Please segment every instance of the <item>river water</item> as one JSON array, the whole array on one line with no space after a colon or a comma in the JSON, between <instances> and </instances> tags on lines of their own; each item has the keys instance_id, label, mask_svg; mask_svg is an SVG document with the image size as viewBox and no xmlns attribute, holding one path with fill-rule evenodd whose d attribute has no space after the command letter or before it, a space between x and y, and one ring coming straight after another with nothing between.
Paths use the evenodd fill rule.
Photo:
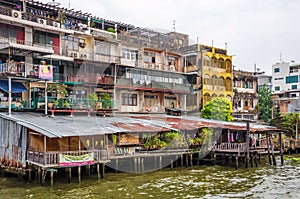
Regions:
<instances>
[{"instance_id":1,"label":"river water","mask_svg":"<svg viewBox=\"0 0 300 199\"><path fill-rule=\"evenodd\" d=\"M52 189L49 185L41 186L36 183L28 183L24 181L19 181L15 178L0 178L0 198L41 198L45 199L60 198L145 198L161 198L165 199L172 198L300 198L300 164L294 164L290 161L286 161L284 165L280 165L278 159L278 166L271 166L264 160L257 168L255 167L246 169L241 166L237 171L232 166L197 166L186 168L177 168L171 171L170 169L143 174L113 173L107 173L105 179L98 181L95 175L89 177L85 176L82 177L82 183L78 184L74 176L72 184L67 184L64 178L56 180Z\"/></svg>"}]
</instances>

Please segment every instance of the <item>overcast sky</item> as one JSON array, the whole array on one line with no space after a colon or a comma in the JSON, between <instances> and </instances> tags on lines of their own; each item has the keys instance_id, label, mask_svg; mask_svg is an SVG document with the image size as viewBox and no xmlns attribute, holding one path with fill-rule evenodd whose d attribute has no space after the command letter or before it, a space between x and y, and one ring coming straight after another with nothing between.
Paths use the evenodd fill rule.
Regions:
<instances>
[{"instance_id":1,"label":"overcast sky","mask_svg":"<svg viewBox=\"0 0 300 199\"><path fill-rule=\"evenodd\" d=\"M196 43L198 38L199 43L207 45L212 45L212 40L215 47L225 48L225 43L228 43L228 53L233 55L233 65L244 70L253 70L255 62L257 67L271 74L271 65L280 60L280 53L282 56L282 60L288 62L292 60L300 63L300 0L208 0L145 0L55 0L61 3L63 7L68 7L69 1L72 8L93 14L103 18L131 24L137 26L165 31L173 29L173 20L177 21L175 27L177 32L188 34L191 40ZM44 3L49 1L43 0Z\"/></svg>"}]
</instances>

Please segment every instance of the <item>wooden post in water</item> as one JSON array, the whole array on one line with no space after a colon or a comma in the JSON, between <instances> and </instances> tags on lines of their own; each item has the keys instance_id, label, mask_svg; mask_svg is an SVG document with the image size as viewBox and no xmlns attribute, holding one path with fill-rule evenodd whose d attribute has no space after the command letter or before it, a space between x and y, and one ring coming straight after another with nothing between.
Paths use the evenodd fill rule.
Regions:
<instances>
[{"instance_id":1,"label":"wooden post in water","mask_svg":"<svg viewBox=\"0 0 300 199\"><path fill-rule=\"evenodd\" d=\"M190 166L193 167L193 153L191 151L190 156Z\"/></svg>"},{"instance_id":2,"label":"wooden post in water","mask_svg":"<svg viewBox=\"0 0 300 199\"><path fill-rule=\"evenodd\" d=\"M54 170L52 169L51 168L50 173L51 187L53 187L54 183Z\"/></svg>"},{"instance_id":3,"label":"wooden post in water","mask_svg":"<svg viewBox=\"0 0 300 199\"><path fill-rule=\"evenodd\" d=\"M190 166L189 165L188 160L189 155L188 157L188 152L186 155L186 167Z\"/></svg>"},{"instance_id":4,"label":"wooden post in water","mask_svg":"<svg viewBox=\"0 0 300 199\"><path fill-rule=\"evenodd\" d=\"M162 156L160 156L160 161L159 159L160 163L160 170L162 170Z\"/></svg>"},{"instance_id":5,"label":"wooden post in water","mask_svg":"<svg viewBox=\"0 0 300 199\"><path fill-rule=\"evenodd\" d=\"M272 165L271 157L270 150L270 145L269 134L268 133L266 134L267 138L267 144L268 152L269 164Z\"/></svg>"},{"instance_id":6,"label":"wooden post in water","mask_svg":"<svg viewBox=\"0 0 300 199\"><path fill-rule=\"evenodd\" d=\"M38 167L38 174L37 179L38 183L41 183L41 167Z\"/></svg>"},{"instance_id":7,"label":"wooden post in water","mask_svg":"<svg viewBox=\"0 0 300 199\"><path fill-rule=\"evenodd\" d=\"M115 167L115 171L117 174L118 170L118 159L116 159L115 162L116 166Z\"/></svg>"},{"instance_id":8,"label":"wooden post in water","mask_svg":"<svg viewBox=\"0 0 300 199\"><path fill-rule=\"evenodd\" d=\"M274 153L274 146L272 138L272 134L271 133L270 138L271 149L272 155L273 165L276 166L276 161Z\"/></svg>"},{"instance_id":9,"label":"wooden post in water","mask_svg":"<svg viewBox=\"0 0 300 199\"><path fill-rule=\"evenodd\" d=\"M72 169L70 166L68 169L68 183L71 183L72 173Z\"/></svg>"},{"instance_id":10,"label":"wooden post in water","mask_svg":"<svg viewBox=\"0 0 300 199\"><path fill-rule=\"evenodd\" d=\"M280 152L281 160L281 164L284 164L283 153L283 151L282 146L283 148L282 143L282 134L280 131L279 135L280 145Z\"/></svg>"},{"instance_id":11,"label":"wooden post in water","mask_svg":"<svg viewBox=\"0 0 300 199\"><path fill-rule=\"evenodd\" d=\"M32 170L30 168L28 171L28 182L31 183L32 179L32 175L31 174Z\"/></svg>"},{"instance_id":12,"label":"wooden post in water","mask_svg":"<svg viewBox=\"0 0 300 199\"><path fill-rule=\"evenodd\" d=\"M250 128L250 123L251 122L247 121L246 126L247 130L246 137L246 151L245 164L246 162L245 167L248 168L249 164L249 144Z\"/></svg>"},{"instance_id":13,"label":"wooden post in water","mask_svg":"<svg viewBox=\"0 0 300 199\"><path fill-rule=\"evenodd\" d=\"M154 159L154 168L156 171L157 167L157 156L155 154Z\"/></svg>"},{"instance_id":14,"label":"wooden post in water","mask_svg":"<svg viewBox=\"0 0 300 199\"><path fill-rule=\"evenodd\" d=\"M141 172L144 173L144 158L142 156L141 161Z\"/></svg>"},{"instance_id":15,"label":"wooden post in water","mask_svg":"<svg viewBox=\"0 0 300 199\"><path fill-rule=\"evenodd\" d=\"M101 177L100 172L100 163L98 163L97 166L97 171L98 179L99 181Z\"/></svg>"},{"instance_id":16,"label":"wooden post in water","mask_svg":"<svg viewBox=\"0 0 300 199\"><path fill-rule=\"evenodd\" d=\"M137 157L135 157L134 160L134 172L137 173Z\"/></svg>"},{"instance_id":17,"label":"wooden post in water","mask_svg":"<svg viewBox=\"0 0 300 199\"><path fill-rule=\"evenodd\" d=\"M238 169L238 155L236 155L235 158L236 170Z\"/></svg>"},{"instance_id":18,"label":"wooden post in water","mask_svg":"<svg viewBox=\"0 0 300 199\"><path fill-rule=\"evenodd\" d=\"M181 167L183 167L183 154L182 153L180 158L181 160Z\"/></svg>"},{"instance_id":19,"label":"wooden post in water","mask_svg":"<svg viewBox=\"0 0 300 199\"><path fill-rule=\"evenodd\" d=\"M101 172L101 178L103 179L105 176L105 163L103 163L101 169L102 167Z\"/></svg>"},{"instance_id":20,"label":"wooden post in water","mask_svg":"<svg viewBox=\"0 0 300 199\"><path fill-rule=\"evenodd\" d=\"M86 165L86 172L88 175L89 177L91 174L90 169L90 165Z\"/></svg>"},{"instance_id":21,"label":"wooden post in water","mask_svg":"<svg viewBox=\"0 0 300 199\"><path fill-rule=\"evenodd\" d=\"M173 162L171 158L170 163L170 167L172 171L173 169Z\"/></svg>"},{"instance_id":22,"label":"wooden post in water","mask_svg":"<svg viewBox=\"0 0 300 199\"><path fill-rule=\"evenodd\" d=\"M254 155L254 162L256 167L258 167L257 154L259 152L255 152Z\"/></svg>"},{"instance_id":23,"label":"wooden post in water","mask_svg":"<svg viewBox=\"0 0 300 199\"><path fill-rule=\"evenodd\" d=\"M78 166L78 180L80 184L81 182L81 166Z\"/></svg>"}]
</instances>

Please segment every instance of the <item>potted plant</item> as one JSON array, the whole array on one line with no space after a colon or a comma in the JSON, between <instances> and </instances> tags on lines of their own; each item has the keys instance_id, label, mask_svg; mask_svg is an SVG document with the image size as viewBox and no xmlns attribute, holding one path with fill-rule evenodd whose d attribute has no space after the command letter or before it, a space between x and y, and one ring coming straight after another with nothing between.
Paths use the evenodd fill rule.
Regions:
<instances>
[{"instance_id":1,"label":"potted plant","mask_svg":"<svg viewBox=\"0 0 300 199\"><path fill-rule=\"evenodd\" d=\"M90 105L90 107L93 109L95 109L96 105L98 101L98 97L96 93L94 91L92 94L91 92L88 96L88 98Z\"/></svg>"},{"instance_id":2,"label":"potted plant","mask_svg":"<svg viewBox=\"0 0 300 199\"><path fill-rule=\"evenodd\" d=\"M52 104L53 102L53 108L55 109L59 108L59 104L58 100L53 100Z\"/></svg>"},{"instance_id":3,"label":"potted plant","mask_svg":"<svg viewBox=\"0 0 300 199\"><path fill-rule=\"evenodd\" d=\"M104 108L108 108L106 109L111 108L111 98L109 94L107 93L103 93L101 96L102 102L102 107Z\"/></svg>"}]
</instances>

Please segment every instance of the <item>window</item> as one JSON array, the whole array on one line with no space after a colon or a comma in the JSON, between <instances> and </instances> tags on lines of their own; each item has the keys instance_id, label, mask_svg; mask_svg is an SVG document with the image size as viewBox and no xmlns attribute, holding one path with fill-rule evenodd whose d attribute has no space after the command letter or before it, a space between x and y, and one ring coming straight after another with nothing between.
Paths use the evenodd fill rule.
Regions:
<instances>
[{"instance_id":1,"label":"window","mask_svg":"<svg viewBox=\"0 0 300 199\"><path fill-rule=\"evenodd\" d=\"M274 72L276 73L280 72L280 68L274 68Z\"/></svg>"},{"instance_id":2,"label":"window","mask_svg":"<svg viewBox=\"0 0 300 199\"><path fill-rule=\"evenodd\" d=\"M137 94L123 93L122 94L122 105L131 106L137 106Z\"/></svg>"},{"instance_id":3,"label":"window","mask_svg":"<svg viewBox=\"0 0 300 199\"><path fill-rule=\"evenodd\" d=\"M294 76L287 76L286 79L286 83L298 83L298 75Z\"/></svg>"},{"instance_id":4,"label":"window","mask_svg":"<svg viewBox=\"0 0 300 199\"><path fill-rule=\"evenodd\" d=\"M144 62L149 63L156 63L155 57L155 53L149 52L144 52Z\"/></svg>"},{"instance_id":5,"label":"window","mask_svg":"<svg viewBox=\"0 0 300 199\"><path fill-rule=\"evenodd\" d=\"M187 56L186 59L186 66L196 66L196 55L190 55L192 56Z\"/></svg>"},{"instance_id":6,"label":"window","mask_svg":"<svg viewBox=\"0 0 300 199\"><path fill-rule=\"evenodd\" d=\"M54 46L53 41L58 39L59 37L59 35L51 33L44 32L36 30L35 29L33 36L33 40L34 44L38 44L45 45Z\"/></svg>"},{"instance_id":7,"label":"window","mask_svg":"<svg viewBox=\"0 0 300 199\"><path fill-rule=\"evenodd\" d=\"M275 86L275 91L279 91L280 90L280 86Z\"/></svg>"},{"instance_id":8,"label":"window","mask_svg":"<svg viewBox=\"0 0 300 199\"><path fill-rule=\"evenodd\" d=\"M138 60L138 52L137 50L133 50L125 48L123 48L122 51L122 58L134 61L137 60Z\"/></svg>"},{"instance_id":9,"label":"window","mask_svg":"<svg viewBox=\"0 0 300 199\"><path fill-rule=\"evenodd\" d=\"M110 44L96 41L95 44L95 53L97 54L110 55L111 47L111 45Z\"/></svg>"},{"instance_id":10,"label":"window","mask_svg":"<svg viewBox=\"0 0 300 199\"><path fill-rule=\"evenodd\" d=\"M292 85L292 90L293 90L297 89L297 85Z\"/></svg>"}]
</instances>

